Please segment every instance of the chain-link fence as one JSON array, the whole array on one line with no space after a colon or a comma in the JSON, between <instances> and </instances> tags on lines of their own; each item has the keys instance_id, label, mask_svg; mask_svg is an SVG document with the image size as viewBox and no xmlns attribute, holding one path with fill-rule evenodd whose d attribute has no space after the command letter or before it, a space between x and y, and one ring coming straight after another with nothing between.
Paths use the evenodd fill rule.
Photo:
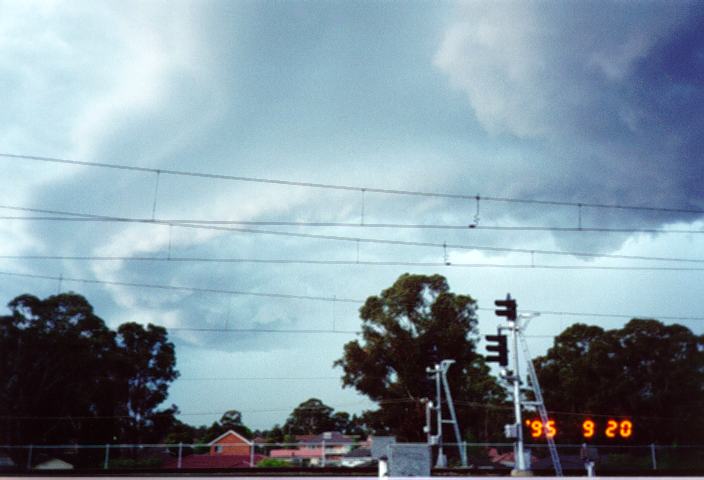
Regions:
<instances>
[{"instance_id":1,"label":"chain-link fence","mask_svg":"<svg viewBox=\"0 0 704 480\"><path fill-rule=\"evenodd\" d=\"M377 467L377 459L372 454L370 446L362 442L338 444L321 442L314 444L289 443L161 444L141 445L131 444L77 445L0 445L0 471L66 470L83 471L139 471L143 472L166 471L197 471L263 469L365 469L369 471ZM671 446L653 445L616 446L612 445L558 445L557 448L563 471L567 474L585 474L585 461L593 461L596 474L634 474L655 475L665 473L704 473L704 445ZM508 471L514 467L514 452L512 443L465 443L458 446L466 451L467 465L461 466L459 450L456 444L442 445L449 469L466 469L485 473ZM550 476L554 470L546 444L527 444L526 459L531 470ZM430 447L431 463L435 465L439 448Z\"/></svg>"}]
</instances>

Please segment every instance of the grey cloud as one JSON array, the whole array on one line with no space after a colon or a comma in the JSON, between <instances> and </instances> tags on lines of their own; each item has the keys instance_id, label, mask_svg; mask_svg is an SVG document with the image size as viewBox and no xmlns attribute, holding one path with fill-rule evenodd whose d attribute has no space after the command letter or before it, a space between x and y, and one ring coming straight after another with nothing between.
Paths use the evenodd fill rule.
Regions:
<instances>
[{"instance_id":1,"label":"grey cloud","mask_svg":"<svg viewBox=\"0 0 704 480\"><path fill-rule=\"evenodd\" d=\"M694 156L702 141L693 132L698 130L704 100L701 82L704 68L696 53L704 50L704 40L700 33L701 7L697 4L599 2L573 3L463 3L460 20L448 28L434 64L448 75L450 82L465 93L479 121L494 135L509 134L539 146L536 154L514 165L515 182L504 187L504 192L528 197L570 199L575 201L697 208L704 206L702 191L692 181L703 176L702 164ZM654 226L676 220L693 221L692 215L597 211L586 213L602 225L626 223Z\"/></svg>"}]
</instances>

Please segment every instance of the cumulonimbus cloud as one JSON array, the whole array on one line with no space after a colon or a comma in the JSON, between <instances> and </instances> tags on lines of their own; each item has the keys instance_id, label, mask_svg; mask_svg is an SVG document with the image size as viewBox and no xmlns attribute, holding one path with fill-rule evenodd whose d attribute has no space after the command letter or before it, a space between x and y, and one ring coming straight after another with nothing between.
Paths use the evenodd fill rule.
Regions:
<instances>
[{"instance_id":1,"label":"cumulonimbus cloud","mask_svg":"<svg viewBox=\"0 0 704 480\"><path fill-rule=\"evenodd\" d=\"M704 175L704 168L696 156L704 142L692 132L700 130L704 121L699 113L704 105L704 64L701 60L704 42L701 32L702 9L696 4L636 3L623 2L575 4L524 2L475 2L461 5L458 20L448 26L433 62L447 76L451 84L465 92L480 124L491 134L513 136L539 146L540 154L534 159L534 176L516 180L513 191L536 197L570 198L601 202L694 208L704 207L704 191L691 181ZM625 218L652 225L680 220L693 221L692 215L657 215L623 211L617 215L606 215L604 221L623 222Z\"/></svg>"}]
</instances>

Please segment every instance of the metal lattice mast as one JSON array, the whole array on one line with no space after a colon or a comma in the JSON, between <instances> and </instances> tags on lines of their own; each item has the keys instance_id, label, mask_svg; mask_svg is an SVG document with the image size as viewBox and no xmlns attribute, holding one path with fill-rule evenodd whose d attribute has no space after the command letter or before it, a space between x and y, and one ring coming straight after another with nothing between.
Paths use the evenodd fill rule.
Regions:
<instances>
[{"instance_id":1,"label":"metal lattice mast","mask_svg":"<svg viewBox=\"0 0 704 480\"><path fill-rule=\"evenodd\" d=\"M542 393L537 376L528 347L527 342L520 329L517 331L525 357L527 369L530 381L530 385L535 397L535 401L527 404L537 406L543 425L547 426L549 420ZM561 477L563 474L561 464L554 439L546 433L546 438L550 454L556 475Z\"/></svg>"},{"instance_id":2,"label":"metal lattice mast","mask_svg":"<svg viewBox=\"0 0 704 480\"><path fill-rule=\"evenodd\" d=\"M426 371L434 380L436 384L436 405L426 404L426 426L429 444L434 444L438 445L438 458L435 466L442 467L446 467L446 459L443 452L443 446L444 442L442 432L444 424L452 424L462 465L467 466L466 452L462 440L447 377L448 368L456 361L448 359L444 359L440 364L436 364L433 368L427 367ZM430 435L430 410L435 410L437 418L437 435ZM450 419L443 418L442 409L442 396L444 390L450 416Z\"/></svg>"},{"instance_id":3,"label":"metal lattice mast","mask_svg":"<svg viewBox=\"0 0 704 480\"><path fill-rule=\"evenodd\" d=\"M449 385L447 378L447 372L449 368L456 361L452 360L443 360L441 363L441 369L442 381L444 388L448 406L449 413L451 418L448 420L444 420L444 423L450 423L453 427L460 456L462 466L466 468L467 464L466 452L462 440L457 419Z\"/></svg>"}]
</instances>

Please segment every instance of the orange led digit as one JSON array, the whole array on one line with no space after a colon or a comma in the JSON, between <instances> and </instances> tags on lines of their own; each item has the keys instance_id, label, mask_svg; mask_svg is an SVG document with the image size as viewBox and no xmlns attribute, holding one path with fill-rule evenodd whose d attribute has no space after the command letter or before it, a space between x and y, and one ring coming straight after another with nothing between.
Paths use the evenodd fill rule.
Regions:
<instances>
[{"instance_id":1,"label":"orange led digit","mask_svg":"<svg viewBox=\"0 0 704 480\"><path fill-rule=\"evenodd\" d=\"M594 436L595 432L595 423L591 420L585 420L582 425L583 433L583 437L586 438L591 438Z\"/></svg>"},{"instance_id":2,"label":"orange led digit","mask_svg":"<svg viewBox=\"0 0 704 480\"><path fill-rule=\"evenodd\" d=\"M631 421L627 420L623 420L620 424L619 432L621 437L624 438L629 438L632 434L633 425Z\"/></svg>"},{"instance_id":3,"label":"orange led digit","mask_svg":"<svg viewBox=\"0 0 704 480\"><path fill-rule=\"evenodd\" d=\"M555 426L555 421L553 420L548 420L547 424L546 425L546 437L549 438L553 438L557 434L557 430Z\"/></svg>"},{"instance_id":4,"label":"orange led digit","mask_svg":"<svg viewBox=\"0 0 704 480\"><path fill-rule=\"evenodd\" d=\"M607 423L607 427L605 431L605 435L610 438L615 438L616 436L616 431L617 431L619 427L619 423L615 420L613 419L609 419Z\"/></svg>"},{"instance_id":5,"label":"orange led digit","mask_svg":"<svg viewBox=\"0 0 704 480\"><path fill-rule=\"evenodd\" d=\"M539 420L534 420L530 423L531 433L531 437L534 438L539 438L543 433L543 425L541 421Z\"/></svg>"}]
</instances>

